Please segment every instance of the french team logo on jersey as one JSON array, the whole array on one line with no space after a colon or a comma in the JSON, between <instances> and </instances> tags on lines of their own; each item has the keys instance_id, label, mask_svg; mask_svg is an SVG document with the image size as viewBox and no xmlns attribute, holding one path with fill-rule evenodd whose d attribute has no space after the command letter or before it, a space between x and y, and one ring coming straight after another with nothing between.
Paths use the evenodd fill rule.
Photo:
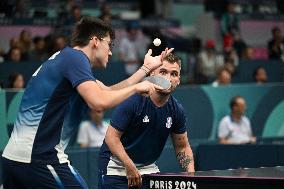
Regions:
<instances>
[{"instance_id":1,"label":"french team logo on jersey","mask_svg":"<svg viewBox=\"0 0 284 189\"><path fill-rule=\"evenodd\" d=\"M172 118L171 117L167 117L166 127L169 128L171 127L172 123Z\"/></svg>"},{"instance_id":2,"label":"french team logo on jersey","mask_svg":"<svg viewBox=\"0 0 284 189\"><path fill-rule=\"evenodd\" d=\"M148 123L150 121L147 115L145 115L144 119L143 117L143 122L146 123Z\"/></svg>"}]
</instances>

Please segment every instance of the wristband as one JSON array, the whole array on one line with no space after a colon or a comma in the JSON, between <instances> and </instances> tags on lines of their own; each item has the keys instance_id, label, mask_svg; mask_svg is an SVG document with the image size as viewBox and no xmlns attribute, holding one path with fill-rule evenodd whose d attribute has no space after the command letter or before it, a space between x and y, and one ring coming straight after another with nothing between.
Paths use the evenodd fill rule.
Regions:
<instances>
[{"instance_id":1,"label":"wristband","mask_svg":"<svg viewBox=\"0 0 284 189\"><path fill-rule=\"evenodd\" d=\"M148 75L150 70L145 66L144 65L139 68L144 71L147 77L147 75Z\"/></svg>"}]
</instances>

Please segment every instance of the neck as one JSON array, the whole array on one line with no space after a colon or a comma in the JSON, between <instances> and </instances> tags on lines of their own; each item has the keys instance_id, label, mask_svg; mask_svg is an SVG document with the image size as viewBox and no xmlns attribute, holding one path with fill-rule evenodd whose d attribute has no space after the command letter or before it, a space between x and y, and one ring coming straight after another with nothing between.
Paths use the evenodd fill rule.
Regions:
<instances>
[{"instance_id":1,"label":"neck","mask_svg":"<svg viewBox=\"0 0 284 189\"><path fill-rule=\"evenodd\" d=\"M238 121L236 122L240 121L241 117L242 116L236 113L232 113L231 115L234 121Z\"/></svg>"},{"instance_id":2,"label":"neck","mask_svg":"<svg viewBox=\"0 0 284 189\"><path fill-rule=\"evenodd\" d=\"M162 107L168 100L170 96L170 94L164 94L156 92L151 95L150 96L151 99L154 104L158 107Z\"/></svg>"},{"instance_id":3,"label":"neck","mask_svg":"<svg viewBox=\"0 0 284 189\"><path fill-rule=\"evenodd\" d=\"M72 48L80 51L81 51L87 56L89 60L91 60L92 48L90 48L87 46L82 47L76 46ZM91 66L94 67L93 63L90 61Z\"/></svg>"},{"instance_id":4,"label":"neck","mask_svg":"<svg viewBox=\"0 0 284 189\"><path fill-rule=\"evenodd\" d=\"M102 121L94 121L95 125L98 127L100 127L102 125Z\"/></svg>"}]
</instances>

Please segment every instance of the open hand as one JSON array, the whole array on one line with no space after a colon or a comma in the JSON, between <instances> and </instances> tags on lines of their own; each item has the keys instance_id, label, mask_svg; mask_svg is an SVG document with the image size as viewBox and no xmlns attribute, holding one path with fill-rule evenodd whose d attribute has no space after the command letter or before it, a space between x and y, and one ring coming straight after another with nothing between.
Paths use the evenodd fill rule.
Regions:
<instances>
[{"instance_id":1,"label":"open hand","mask_svg":"<svg viewBox=\"0 0 284 189\"><path fill-rule=\"evenodd\" d=\"M158 56L150 56L152 55L152 51L150 48L148 51L146 55L145 54L144 62L143 66L144 66L150 70L148 71L151 71L157 68L162 65L162 60L170 53L175 49L173 48L169 49L167 48Z\"/></svg>"}]
</instances>

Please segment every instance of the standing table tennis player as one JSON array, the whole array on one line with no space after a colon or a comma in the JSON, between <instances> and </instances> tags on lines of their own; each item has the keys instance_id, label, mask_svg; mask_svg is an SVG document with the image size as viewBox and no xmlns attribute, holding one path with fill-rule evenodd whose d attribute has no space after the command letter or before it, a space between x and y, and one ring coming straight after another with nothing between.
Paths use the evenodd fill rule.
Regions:
<instances>
[{"instance_id":1,"label":"standing table tennis player","mask_svg":"<svg viewBox=\"0 0 284 189\"><path fill-rule=\"evenodd\" d=\"M149 97L142 96L138 94L134 94L116 108L112 116L110 125L107 131L105 139L100 151L99 158L99 171L98 176L99 184L99 189L114 189L137 188L146 188L146 184L143 183L141 175L160 172L155 162L159 157L164 147L169 135L171 135L177 159L181 167L184 171L191 172L195 172L194 165L193 154L189 144L186 129L186 119L183 107L177 101L171 94L180 83L180 78L181 62L180 58L173 54L169 54L163 60L162 65L150 73L151 77L157 75L162 76L170 81L171 85L169 89L152 93Z\"/></svg>"},{"instance_id":2,"label":"standing table tennis player","mask_svg":"<svg viewBox=\"0 0 284 189\"><path fill-rule=\"evenodd\" d=\"M77 23L72 36L72 47L67 47L57 52L44 62L40 68L34 73L25 90L11 136L8 143L5 148L2 156L3 182L4 189L27 189L52 188L56 189L61 188L87 188L85 181L71 164L67 156L64 151L70 139L76 131L79 124L87 109L87 106L93 110L100 111L114 107L135 93L140 93L147 95L159 87L147 81L139 83L145 76L145 71L154 69L160 66L162 57L172 50L167 49L158 56L152 57L150 49L145 57L143 66L129 78L115 85L108 87L94 77L92 72L92 68L106 68L108 61L112 54L112 42L114 39L114 31L110 26L101 20L93 17L84 17Z\"/></svg>"}]
</instances>

